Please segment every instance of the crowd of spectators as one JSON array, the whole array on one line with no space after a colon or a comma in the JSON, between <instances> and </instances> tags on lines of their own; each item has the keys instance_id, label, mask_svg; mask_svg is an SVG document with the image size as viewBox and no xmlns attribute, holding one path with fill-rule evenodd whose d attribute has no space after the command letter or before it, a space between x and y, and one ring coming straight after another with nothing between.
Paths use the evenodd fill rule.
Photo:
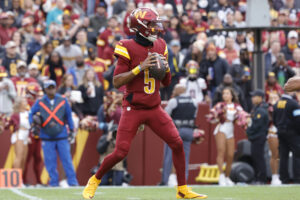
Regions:
<instances>
[{"instance_id":1,"label":"crowd of spectators","mask_svg":"<svg viewBox=\"0 0 300 200\"><path fill-rule=\"evenodd\" d=\"M12 113L15 96L25 97L26 85L31 82L36 82L42 86L43 81L50 79L54 80L58 87L58 92L68 98L74 112L80 120L89 115L96 116L99 109L107 92L113 89L112 78L116 60L113 54L114 47L119 40L136 37L128 28L128 16L134 8L143 6L155 9L162 18L169 21L163 24L166 31L162 36L168 45L169 54L168 60L172 75L172 82L170 86L161 88L162 101L170 99L173 88L181 79L188 79L190 74L197 73L194 79L201 78L199 87L189 91L191 96L209 104L214 105L222 100L222 89L229 86L237 93L239 101L244 110L249 112L252 108L251 95L253 81L252 76L254 41L253 32L219 31L213 30L229 27L246 27L245 16L247 8L247 0L134 0L82 0L2 0L0 4L0 66L2 66L0 76L0 113L7 115ZM266 75L265 91L266 102L271 93L283 94L282 86L291 77L300 74L300 53L299 30L293 30L289 31L277 30L269 32L265 31L262 35ZM293 0L269 0L271 21L273 27L300 26L300 2ZM190 69L187 64L192 60L197 63L197 70Z\"/></svg>"}]
</instances>

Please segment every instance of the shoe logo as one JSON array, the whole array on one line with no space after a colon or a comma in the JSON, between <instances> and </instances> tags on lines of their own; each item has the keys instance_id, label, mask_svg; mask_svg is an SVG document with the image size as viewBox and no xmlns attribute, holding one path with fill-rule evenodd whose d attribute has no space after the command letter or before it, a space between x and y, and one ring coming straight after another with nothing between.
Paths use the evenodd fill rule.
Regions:
<instances>
[{"instance_id":1,"label":"shoe logo","mask_svg":"<svg viewBox=\"0 0 300 200\"><path fill-rule=\"evenodd\" d=\"M183 193L179 192L178 191L178 195L182 197L182 199L185 195Z\"/></svg>"}]
</instances>

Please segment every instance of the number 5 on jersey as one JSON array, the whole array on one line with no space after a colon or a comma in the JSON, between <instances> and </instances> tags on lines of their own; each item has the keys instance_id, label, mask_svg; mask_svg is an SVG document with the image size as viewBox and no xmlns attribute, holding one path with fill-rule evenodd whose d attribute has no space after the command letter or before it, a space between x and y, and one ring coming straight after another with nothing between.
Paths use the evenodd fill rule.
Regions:
<instances>
[{"instance_id":1,"label":"number 5 on jersey","mask_svg":"<svg viewBox=\"0 0 300 200\"><path fill-rule=\"evenodd\" d=\"M144 88L144 92L147 94L153 94L155 91L155 79L151 77L150 78L149 69L145 69L144 72L144 84L145 84Z\"/></svg>"}]
</instances>

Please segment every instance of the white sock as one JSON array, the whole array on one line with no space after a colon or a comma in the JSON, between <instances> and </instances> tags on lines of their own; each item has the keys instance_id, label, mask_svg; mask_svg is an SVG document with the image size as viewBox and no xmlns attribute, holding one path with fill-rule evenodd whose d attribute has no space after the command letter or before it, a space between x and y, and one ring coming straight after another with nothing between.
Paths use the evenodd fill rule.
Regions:
<instances>
[{"instance_id":1,"label":"white sock","mask_svg":"<svg viewBox=\"0 0 300 200\"><path fill-rule=\"evenodd\" d=\"M279 177L279 175L277 174L273 174L272 177L272 179L278 179Z\"/></svg>"}]
</instances>

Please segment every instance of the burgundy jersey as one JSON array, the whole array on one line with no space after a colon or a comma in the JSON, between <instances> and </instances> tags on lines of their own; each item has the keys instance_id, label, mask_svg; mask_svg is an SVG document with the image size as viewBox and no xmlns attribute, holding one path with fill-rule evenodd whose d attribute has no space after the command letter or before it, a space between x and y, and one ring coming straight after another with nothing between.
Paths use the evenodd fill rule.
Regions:
<instances>
[{"instance_id":1,"label":"burgundy jersey","mask_svg":"<svg viewBox=\"0 0 300 200\"><path fill-rule=\"evenodd\" d=\"M160 105L161 101L159 92L160 86L160 81L153 78L149 76L149 71L148 69L139 73L133 80L126 84L126 88L124 94L123 106L130 106L136 109L143 109L152 108L156 106ZM115 48L114 53L118 59L118 63L114 72L114 76L122 73L130 71L143 62L147 57L149 52L155 52L163 55L167 57L168 55L167 45L163 39L159 38L153 44L153 46L146 47L139 44L132 39L128 40L122 40L117 44ZM162 81L163 85L169 85L171 81L171 76L169 71L165 77Z\"/></svg>"},{"instance_id":2,"label":"burgundy jersey","mask_svg":"<svg viewBox=\"0 0 300 200\"><path fill-rule=\"evenodd\" d=\"M16 77L12 77L11 79L15 86L16 92L17 92L17 96L24 97L26 97L26 88L28 84L32 82L36 82L37 83L36 79L30 77L28 78L22 78L15 76Z\"/></svg>"}]
</instances>

